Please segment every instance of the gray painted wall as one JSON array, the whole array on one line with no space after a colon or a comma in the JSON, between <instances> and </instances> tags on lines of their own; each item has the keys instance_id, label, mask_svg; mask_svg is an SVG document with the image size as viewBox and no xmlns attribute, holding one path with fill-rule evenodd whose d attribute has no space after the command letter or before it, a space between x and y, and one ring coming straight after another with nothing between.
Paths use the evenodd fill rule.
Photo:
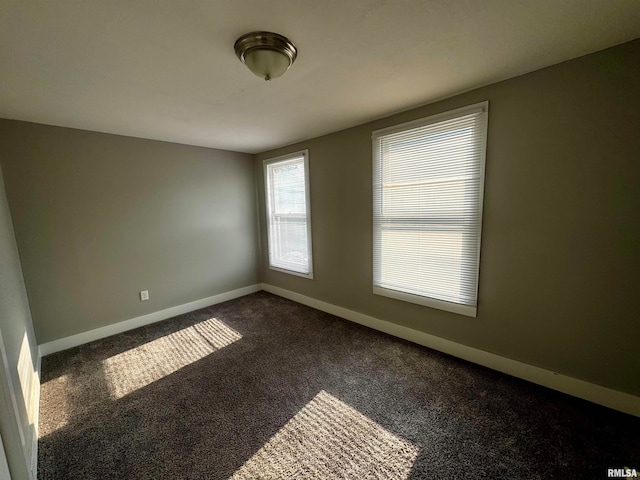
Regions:
<instances>
[{"instance_id":1,"label":"gray painted wall","mask_svg":"<svg viewBox=\"0 0 640 480\"><path fill-rule=\"evenodd\" d=\"M1 340L0 351L6 356L0 359L0 430L13 480L25 480L29 478L28 474L31 458L32 443L37 427L31 424L18 371L19 360L21 356L28 361L24 364L25 370L31 369L31 373L37 370L37 350L27 295L24 282L10 214L6 198L2 171L0 167L0 334ZM15 395L15 404L10 392L10 384ZM23 446L19 429L21 429L25 444Z\"/></svg>"},{"instance_id":2,"label":"gray painted wall","mask_svg":"<svg viewBox=\"0 0 640 480\"><path fill-rule=\"evenodd\" d=\"M4 478L8 480L10 479L10 472L3 444L1 432L0 433L0 478Z\"/></svg>"},{"instance_id":3,"label":"gray painted wall","mask_svg":"<svg viewBox=\"0 0 640 480\"><path fill-rule=\"evenodd\" d=\"M0 125L2 144L2 161L9 204L13 218L38 343L43 343L253 284L259 282L255 190L252 156L245 154L15 121L1 120ZM138 295L140 290L150 290L150 301L141 302Z\"/></svg>"},{"instance_id":4,"label":"gray painted wall","mask_svg":"<svg viewBox=\"0 0 640 480\"><path fill-rule=\"evenodd\" d=\"M640 296L640 221L640 68L640 39L626 44L360 126L258 155L255 166L259 192L262 245L266 240L262 160L308 147L310 154L310 180L315 279L309 280L268 269L266 253L262 258L263 282L480 349L628 393L640 395L640 323L635 302ZM475 319L403 302L372 294L372 176L371 131L486 100L490 101L478 315Z\"/></svg>"}]
</instances>

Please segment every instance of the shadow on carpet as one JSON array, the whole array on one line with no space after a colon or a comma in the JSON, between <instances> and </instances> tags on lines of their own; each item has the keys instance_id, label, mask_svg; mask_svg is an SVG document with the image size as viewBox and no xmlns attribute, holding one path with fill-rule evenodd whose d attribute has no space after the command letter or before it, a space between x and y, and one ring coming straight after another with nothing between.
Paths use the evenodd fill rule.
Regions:
<instances>
[{"instance_id":1,"label":"shadow on carpet","mask_svg":"<svg viewBox=\"0 0 640 480\"><path fill-rule=\"evenodd\" d=\"M39 479L209 479L232 480L267 479L588 479L607 478L607 469L640 466L639 419L525 382L386 335L265 292L260 292L42 358L39 454Z\"/></svg>"}]
</instances>

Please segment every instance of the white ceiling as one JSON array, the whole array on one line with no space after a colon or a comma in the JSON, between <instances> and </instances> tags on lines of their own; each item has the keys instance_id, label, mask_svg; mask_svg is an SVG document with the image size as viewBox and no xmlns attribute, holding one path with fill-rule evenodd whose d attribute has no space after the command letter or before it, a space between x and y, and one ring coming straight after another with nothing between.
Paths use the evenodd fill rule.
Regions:
<instances>
[{"instance_id":1,"label":"white ceiling","mask_svg":"<svg viewBox=\"0 0 640 480\"><path fill-rule=\"evenodd\" d=\"M141 0L0 0L0 117L254 153L350 127L395 112L544 67L640 37L640 0L627 0ZM269 30L285 35L295 42L299 51L298 60L283 77L267 83L252 74L235 56L232 45L240 35L255 30Z\"/></svg>"}]
</instances>

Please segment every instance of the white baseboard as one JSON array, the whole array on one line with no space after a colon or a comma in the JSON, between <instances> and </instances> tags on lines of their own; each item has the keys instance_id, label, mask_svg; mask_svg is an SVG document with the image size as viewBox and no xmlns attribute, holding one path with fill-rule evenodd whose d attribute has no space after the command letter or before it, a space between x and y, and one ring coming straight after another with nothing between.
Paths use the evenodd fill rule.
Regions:
<instances>
[{"instance_id":1,"label":"white baseboard","mask_svg":"<svg viewBox=\"0 0 640 480\"><path fill-rule=\"evenodd\" d=\"M451 355L522 379L632 415L640 416L640 397L615 390L504 357L435 336L328 303L268 284L262 283L262 289L271 293L386 333Z\"/></svg>"},{"instance_id":2,"label":"white baseboard","mask_svg":"<svg viewBox=\"0 0 640 480\"><path fill-rule=\"evenodd\" d=\"M170 318L202 308L212 305L230 300L262 290L261 284L255 284L249 286L216 295L173 307L95 329L45 343L40 346L40 353L44 356L97 340Z\"/></svg>"}]
</instances>

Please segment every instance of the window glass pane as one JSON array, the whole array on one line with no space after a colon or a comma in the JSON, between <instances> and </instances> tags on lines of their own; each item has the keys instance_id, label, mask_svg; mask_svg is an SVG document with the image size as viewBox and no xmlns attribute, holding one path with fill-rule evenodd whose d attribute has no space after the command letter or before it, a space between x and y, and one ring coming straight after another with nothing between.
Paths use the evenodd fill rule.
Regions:
<instances>
[{"instance_id":1,"label":"window glass pane","mask_svg":"<svg viewBox=\"0 0 640 480\"><path fill-rule=\"evenodd\" d=\"M301 160L294 163L286 161L283 165L277 164L270 166L273 172L274 198L274 213L293 213L306 214L305 197L304 162Z\"/></svg>"},{"instance_id":2,"label":"window glass pane","mask_svg":"<svg viewBox=\"0 0 640 480\"><path fill-rule=\"evenodd\" d=\"M309 262L307 240L307 227L305 219L279 216L272 216L271 232L272 242L270 243L271 249L270 255L272 266L276 266L281 268L303 272L307 271L307 267Z\"/></svg>"},{"instance_id":3,"label":"window glass pane","mask_svg":"<svg viewBox=\"0 0 640 480\"><path fill-rule=\"evenodd\" d=\"M472 307L476 306L486 131L486 104L447 115L440 121L429 119L373 133L374 165L374 286L424 298Z\"/></svg>"},{"instance_id":4,"label":"window glass pane","mask_svg":"<svg viewBox=\"0 0 640 480\"><path fill-rule=\"evenodd\" d=\"M382 229L380 282L388 288L394 287L410 293L434 297L447 301L456 302L464 296L462 269L464 250L464 234L460 231L449 231L445 229L428 231L412 228L409 224L400 228Z\"/></svg>"},{"instance_id":5,"label":"window glass pane","mask_svg":"<svg viewBox=\"0 0 640 480\"><path fill-rule=\"evenodd\" d=\"M267 212L270 267L311 277L312 267L311 257L310 228L308 210L308 195L306 181L306 171L307 166L306 153L296 153L278 160L265 161L265 182L267 198Z\"/></svg>"}]
</instances>

